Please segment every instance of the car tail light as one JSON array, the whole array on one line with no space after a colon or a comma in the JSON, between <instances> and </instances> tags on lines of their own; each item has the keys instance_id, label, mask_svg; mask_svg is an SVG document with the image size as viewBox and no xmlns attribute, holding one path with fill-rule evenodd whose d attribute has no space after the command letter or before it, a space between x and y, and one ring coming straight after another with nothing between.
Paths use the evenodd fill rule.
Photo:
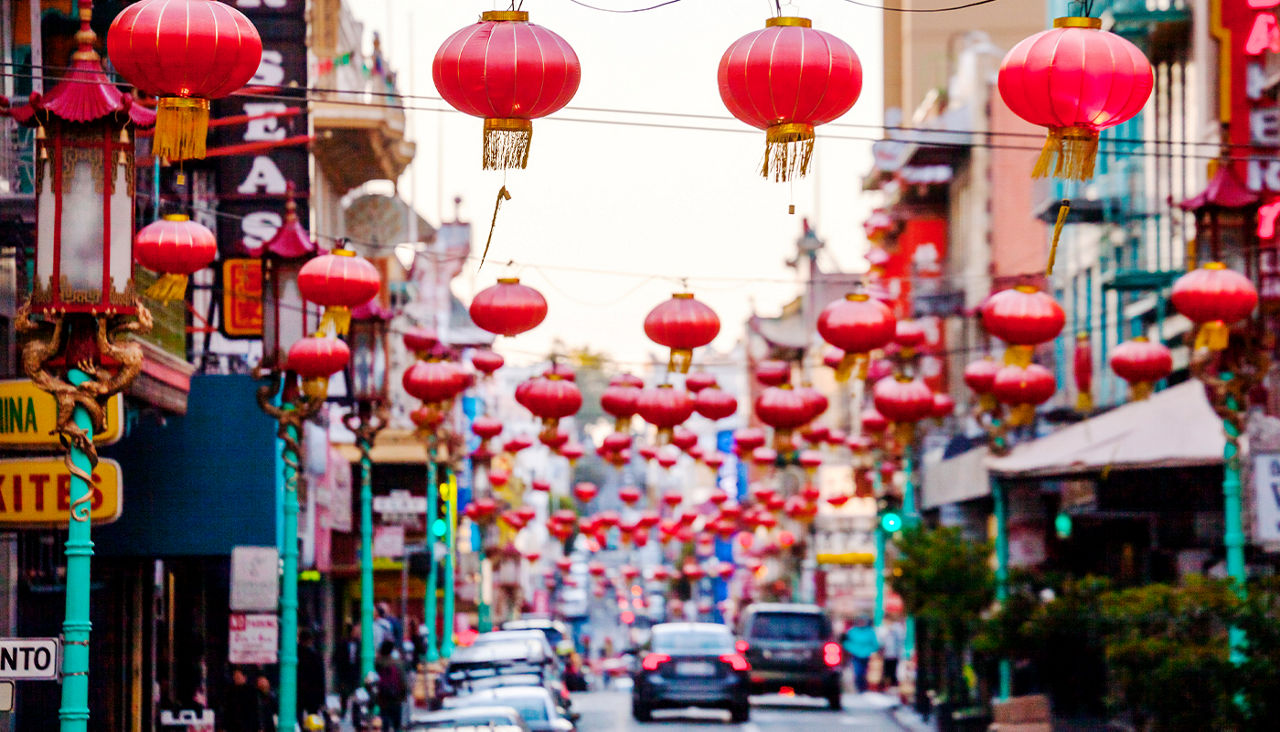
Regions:
<instances>
[{"instance_id":1,"label":"car tail light","mask_svg":"<svg viewBox=\"0 0 1280 732\"><path fill-rule=\"evenodd\" d=\"M749 643L745 640L737 640L735 644L735 649L737 653L742 654L747 653L750 647Z\"/></svg>"},{"instance_id":2,"label":"car tail light","mask_svg":"<svg viewBox=\"0 0 1280 732\"><path fill-rule=\"evenodd\" d=\"M747 660L737 653L732 654L726 654L719 657L721 661L730 665L734 671L748 671L751 667Z\"/></svg>"},{"instance_id":3,"label":"car tail light","mask_svg":"<svg viewBox=\"0 0 1280 732\"><path fill-rule=\"evenodd\" d=\"M823 659L826 664L831 667L837 667L841 665L842 652L839 644L832 642L828 642L823 647Z\"/></svg>"},{"instance_id":4,"label":"car tail light","mask_svg":"<svg viewBox=\"0 0 1280 732\"><path fill-rule=\"evenodd\" d=\"M670 661L671 657L667 654L651 653L644 657L642 664L643 669L647 671L656 671L661 665Z\"/></svg>"}]
</instances>

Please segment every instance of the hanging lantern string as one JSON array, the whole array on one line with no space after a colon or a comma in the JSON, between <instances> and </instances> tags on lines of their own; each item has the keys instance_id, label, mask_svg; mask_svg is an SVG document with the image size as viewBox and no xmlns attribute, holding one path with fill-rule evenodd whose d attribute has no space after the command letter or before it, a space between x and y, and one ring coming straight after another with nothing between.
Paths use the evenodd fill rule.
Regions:
<instances>
[{"instance_id":1,"label":"hanging lantern string","mask_svg":"<svg viewBox=\"0 0 1280 732\"><path fill-rule=\"evenodd\" d=\"M1070 210L1070 199L1064 198L1061 202L1052 235L1045 274L1047 278L1052 275L1056 257L1056 253L1061 234Z\"/></svg>"},{"instance_id":2,"label":"hanging lantern string","mask_svg":"<svg viewBox=\"0 0 1280 732\"><path fill-rule=\"evenodd\" d=\"M511 196L504 183L498 192L496 200L490 228L484 249L477 267L477 274L483 266L486 257L489 250L496 225L496 222L500 208L504 200L510 200Z\"/></svg>"}]
</instances>

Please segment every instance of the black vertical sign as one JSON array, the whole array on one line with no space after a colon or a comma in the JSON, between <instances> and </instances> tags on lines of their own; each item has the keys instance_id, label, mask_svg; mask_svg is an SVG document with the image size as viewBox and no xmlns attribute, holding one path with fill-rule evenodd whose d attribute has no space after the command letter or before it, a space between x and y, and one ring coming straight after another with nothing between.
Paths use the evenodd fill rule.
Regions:
<instances>
[{"instance_id":1,"label":"black vertical sign","mask_svg":"<svg viewBox=\"0 0 1280 732\"><path fill-rule=\"evenodd\" d=\"M248 117L249 121L216 128L210 140L210 147L257 146L264 148L215 158L219 215L218 229L219 249L222 258L243 256L271 238L283 220L287 188L292 184L302 225L307 226L308 198L310 189L308 145L304 144L269 145L308 135L306 92L308 85L305 0L223 0L245 14L254 23L263 41L262 62L246 93L215 102L213 118ZM301 109L299 114L285 114L291 108Z\"/></svg>"}]
</instances>

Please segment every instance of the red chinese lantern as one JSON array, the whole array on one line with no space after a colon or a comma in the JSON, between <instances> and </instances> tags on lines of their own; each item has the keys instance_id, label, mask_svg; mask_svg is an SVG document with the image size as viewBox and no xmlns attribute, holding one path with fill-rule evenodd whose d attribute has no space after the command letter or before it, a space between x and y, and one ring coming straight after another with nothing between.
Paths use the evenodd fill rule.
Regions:
<instances>
[{"instance_id":1,"label":"red chinese lantern","mask_svg":"<svg viewBox=\"0 0 1280 732\"><path fill-rule=\"evenodd\" d=\"M685 389L690 392L695 394L706 388L711 388L717 386L717 381L714 376L705 372L693 372L686 375L685 380Z\"/></svg>"},{"instance_id":2,"label":"red chinese lantern","mask_svg":"<svg viewBox=\"0 0 1280 732\"><path fill-rule=\"evenodd\" d=\"M820 468L823 462L823 458L821 453L815 450L804 450L799 453L798 461L802 468L808 473L812 475Z\"/></svg>"},{"instance_id":3,"label":"red chinese lantern","mask_svg":"<svg viewBox=\"0 0 1280 732\"><path fill-rule=\"evenodd\" d=\"M917 422L932 415L934 404L933 393L923 381L901 377L885 378L875 384L872 391L873 402L877 411L891 422L899 426L898 441L904 444L910 440L912 426Z\"/></svg>"},{"instance_id":4,"label":"red chinese lantern","mask_svg":"<svg viewBox=\"0 0 1280 732\"><path fill-rule=\"evenodd\" d=\"M647 461L657 458L658 450L656 446L646 445L639 448L639 453L643 459Z\"/></svg>"},{"instance_id":5,"label":"red chinese lantern","mask_svg":"<svg viewBox=\"0 0 1280 732\"><path fill-rule=\"evenodd\" d=\"M513 455L532 446L533 441L525 435L518 435L506 441L503 446L504 451L513 454Z\"/></svg>"},{"instance_id":6,"label":"red chinese lantern","mask_svg":"<svg viewBox=\"0 0 1280 732\"><path fill-rule=\"evenodd\" d=\"M1110 362L1112 370L1130 385L1131 400L1144 400L1150 395L1154 383L1168 376L1173 367L1172 354L1164 344L1150 342L1146 337L1137 337L1129 341L1119 344L1112 353Z\"/></svg>"},{"instance_id":7,"label":"red chinese lantern","mask_svg":"<svg viewBox=\"0 0 1280 732\"><path fill-rule=\"evenodd\" d=\"M408 394L428 404L444 404L455 398L466 387L466 376L455 364L445 361L417 361L406 370L401 383Z\"/></svg>"},{"instance_id":8,"label":"red chinese lantern","mask_svg":"<svg viewBox=\"0 0 1280 732\"><path fill-rule=\"evenodd\" d=\"M474 419L471 426L472 432L483 440L491 439L500 435L504 427L502 421L492 417L486 416L481 416Z\"/></svg>"},{"instance_id":9,"label":"red chinese lantern","mask_svg":"<svg viewBox=\"0 0 1280 732\"><path fill-rule=\"evenodd\" d=\"M602 446L605 450L615 453L628 449L631 445L633 437L629 434L616 432L605 436Z\"/></svg>"},{"instance_id":10,"label":"red chinese lantern","mask_svg":"<svg viewBox=\"0 0 1280 732\"><path fill-rule=\"evenodd\" d=\"M486 375L491 375L504 365L505 361L504 357L497 353L489 349L477 349L471 354L470 361L475 369Z\"/></svg>"},{"instance_id":11,"label":"red chinese lantern","mask_svg":"<svg viewBox=\"0 0 1280 732\"><path fill-rule=\"evenodd\" d=\"M939 420L944 419L952 415L956 406L954 400L949 395L942 393L935 393L933 396L933 404L931 416Z\"/></svg>"},{"instance_id":12,"label":"red chinese lantern","mask_svg":"<svg viewBox=\"0 0 1280 732\"><path fill-rule=\"evenodd\" d=\"M642 419L658 428L660 435L669 435L675 426L681 424L691 416L694 410L694 398L689 393L682 390L676 390L669 385L664 384L657 387L642 390L637 402L637 410Z\"/></svg>"},{"instance_id":13,"label":"red chinese lantern","mask_svg":"<svg viewBox=\"0 0 1280 732\"><path fill-rule=\"evenodd\" d=\"M1177 311L1199 325L1194 346L1198 349L1223 350L1227 346L1231 324L1247 317L1258 303L1258 294L1252 283L1244 276L1227 268L1221 262L1210 262L1197 269L1182 275L1174 284L1169 298Z\"/></svg>"},{"instance_id":14,"label":"red chinese lantern","mask_svg":"<svg viewBox=\"0 0 1280 732\"><path fill-rule=\"evenodd\" d=\"M927 341L927 335L924 327L920 322L912 320L896 321L893 342L909 354Z\"/></svg>"},{"instance_id":15,"label":"red chinese lantern","mask_svg":"<svg viewBox=\"0 0 1280 732\"><path fill-rule=\"evenodd\" d=\"M601 398L601 406L603 410L615 419L615 431L621 433L629 429L630 420L637 412L637 402L641 393L641 388L627 384L612 384L603 391Z\"/></svg>"},{"instance_id":16,"label":"red chinese lantern","mask_svg":"<svg viewBox=\"0 0 1280 732\"><path fill-rule=\"evenodd\" d=\"M775 439L780 440L785 439L791 431L808 423L812 418L812 407L798 391L787 386L769 387L763 390L754 405L756 417L775 430Z\"/></svg>"},{"instance_id":17,"label":"red chinese lantern","mask_svg":"<svg viewBox=\"0 0 1280 732\"><path fill-rule=\"evenodd\" d=\"M585 447L580 443L576 441L570 441L558 449L558 454L568 460L570 465L574 465L577 461L585 455Z\"/></svg>"},{"instance_id":18,"label":"red chinese lantern","mask_svg":"<svg viewBox=\"0 0 1280 732\"><path fill-rule=\"evenodd\" d=\"M828 426L820 424L811 424L802 430L800 434L805 441L811 444L816 444L825 442L829 436L830 430Z\"/></svg>"},{"instance_id":19,"label":"red chinese lantern","mask_svg":"<svg viewBox=\"0 0 1280 732\"><path fill-rule=\"evenodd\" d=\"M530 488L536 492L549 493L552 487L550 481L543 479L536 479L536 478L531 481Z\"/></svg>"},{"instance_id":20,"label":"red chinese lantern","mask_svg":"<svg viewBox=\"0 0 1280 732\"><path fill-rule=\"evenodd\" d=\"M1048 401L1056 391L1056 381L1052 373L1046 368L1037 364L1031 364L1024 367L1014 365L1003 367L997 374L993 383L992 393L1002 403L1013 406L1009 424L1016 425L1029 424L1033 417L1035 407Z\"/></svg>"},{"instance_id":21,"label":"red chinese lantern","mask_svg":"<svg viewBox=\"0 0 1280 732\"><path fill-rule=\"evenodd\" d=\"M470 317L477 327L497 335L514 336L532 329L543 322L547 314L547 304L545 298L534 288L521 284L518 278L501 278L496 284L482 290L475 295L469 308Z\"/></svg>"},{"instance_id":22,"label":"red chinese lantern","mask_svg":"<svg viewBox=\"0 0 1280 732\"><path fill-rule=\"evenodd\" d=\"M875 408L868 408L863 410L860 416L860 422L863 432L869 434L880 434L886 431L889 424L889 420Z\"/></svg>"},{"instance_id":23,"label":"red chinese lantern","mask_svg":"<svg viewBox=\"0 0 1280 732\"><path fill-rule=\"evenodd\" d=\"M575 484L572 490L575 497L580 501L584 503L590 502L598 493L598 488L595 484L588 482L580 482Z\"/></svg>"},{"instance_id":24,"label":"red chinese lantern","mask_svg":"<svg viewBox=\"0 0 1280 732\"><path fill-rule=\"evenodd\" d=\"M673 508L680 505L683 501L683 496L679 491L673 490L668 490L663 493L661 499L664 504Z\"/></svg>"},{"instance_id":25,"label":"red chinese lantern","mask_svg":"<svg viewBox=\"0 0 1280 732\"><path fill-rule=\"evenodd\" d=\"M544 430L539 435L539 441L544 445L555 452L568 443L570 436L567 430L560 428L553 430Z\"/></svg>"},{"instance_id":26,"label":"red chinese lantern","mask_svg":"<svg viewBox=\"0 0 1280 732\"><path fill-rule=\"evenodd\" d=\"M982 324L987 331L1011 346L1005 355L1005 363L1012 365L1027 365L1031 359L1034 346L1052 340L1060 334L1065 324L1065 313L1060 305L1049 295L1027 285L1019 286L992 294L981 307Z\"/></svg>"},{"instance_id":27,"label":"red chinese lantern","mask_svg":"<svg viewBox=\"0 0 1280 732\"><path fill-rule=\"evenodd\" d=\"M528 22L529 14L522 11L484 11L478 23L459 30L448 38L436 53L432 68L433 80L442 97L453 107L469 115L484 118L484 142L483 169L526 168L532 135L532 120L552 114L567 104L577 91L581 76L579 60L570 45L552 31Z\"/></svg>"},{"instance_id":28,"label":"red chinese lantern","mask_svg":"<svg viewBox=\"0 0 1280 732\"><path fill-rule=\"evenodd\" d=\"M762 446L754 449L751 453L751 459L757 466L764 467L775 465L778 458L778 451L772 448Z\"/></svg>"},{"instance_id":29,"label":"red chinese lantern","mask_svg":"<svg viewBox=\"0 0 1280 732\"><path fill-rule=\"evenodd\" d=\"M1093 367L1093 357L1090 336L1088 332L1083 331L1077 334L1076 343L1073 355L1073 375L1077 391L1077 409L1081 414L1091 412L1093 408L1092 393Z\"/></svg>"},{"instance_id":30,"label":"red chinese lantern","mask_svg":"<svg viewBox=\"0 0 1280 732\"><path fill-rule=\"evenodd\" d=\"M734 414L737 409L737 398L715 386L699 390L696 395L694 407L697 412L705 418L714 421L726 418Z\"/></svg>"},{"instance_id":31,"label":"red chinese lantern","mask_svg":"<svg viewBox=\"0 0 1280 732\"><path fill-rule=\"evenodd\" d=\"M660 450L656 457L659 466L665 469L669 469L677 464L678 460L678 451L664 450Z\"/></svg>"},{"instance_id":32,"label":"red chinese lantern","mask_svg":"<svg viewBox=\"0 0 1280 732\"><path fill-rule=\"evenodd\" d=\"M791 377L791 364L786 361L770 359L759 363L756 368L755 375L758 382L765 386L779 386L789 382Z\"/></svg>"},{"instance_id":33,"label":"red chinese lantern","mask_svg":"<svg viewBox=\"0 0 1280 732\"><path fill-rule=\"evenodd\" d=\"M764 445L766 438L765 432L757 428L742 428L733 432L733 437L735 445L735 450L741 455L750 453L753 450Z\"/></svg>"},{"instance_id":34,"label":"red chinese lantern","mask_svg":"<svg viewBox=\"0 0 1280 732\"><path fill-rule=\"evenodd\" d=\"M558 378L546 378L541 377L530 380L529 388L524 395L524 406L543 421L544 432L554 432L560 419L575 415L582 406L581 392L573 382Z\"/></svg>"},{"instance_id":35,"label":"red chinese lantern","mask_svg":"<svg viewBox=\"0 0 1280 732\"><path fill-rule=\"evenodd\" d=\"M723 455L717 452L705 456L703 459L703 463L709 468L714 471L718 471L724 464L725 460Z\"/></svg>"},{"instance_id":36,"label":"red chinese lantern","mask_svg":"<svg viewBox=\"0 0 1280 732\"><path fill-rule=\"evenodd\" d=\"M747 34L730 46L720 61L718 79L721 97L728 110L738 119L752 126L766 131L766 149L761 175L778 181L787 181L807 174L813 151L814 127L837 119L851 108L859 97L862 86L862 67L853 49L834 35L813 29L809 19L795 17L775 17L767 19L765 29Z\"/></svg>"},{"instance_id":37,"label":"red chinese lantern","mask_svg":"<svg viewBox=\"0 0 1280 732\"><path fill-rule=\"evenodd\" d=\"M826 499L829 504L835 508L839 508L845 505L851 497L847 495L834 495L836 496L831 496Z\"/></svg>"},{"instance_id":38,"label":"red chinese lantern","mask_svg":"<svg viewBox=\"0 0 1280 732\"><path fill-rule=\"evenodd\" d=\"M143 294L162 303L184 298L189 275L209 265L217 256L216 236L206 227L180 214L172 214L151 223L137 232L133 246L134 259L141 265L163 275Z\"/></svg>"},{"instance_id":39,"label":"red chinese lantern","mask_svg":"<svg viewBox=\"0 0 1280 732\"><path fill-rule=\"evenodd\" d=\"M1101 30L1101 19L1085 17L1056 18L1053 29L1038 33L1018 43L1004 58L997 78L1000 95L1011 111L1028 122L1048 128L1048 137L1033 171L1034 178L1052 176L1075 180L1089 180L1093 175L1100 131L1127 121L1143 109L1155 84L1150 63L1136 46L1121 36Z\"/></svg>"},{"instance_id":40,"label":"red chinese lantern","mask_svg":"<svg viewBox=\"0 0 1280 732\"><path fill-rule=\"evenodd\" d=\"M845 299L833 302L826 306L818 318L817 329L824 341L844 352L835 366L837 380L846 382L856 362L865 360L866 354L888 344L895 336L896 324L891 309L884 303L859 293L846 295Z\"/></svg>"},{"instance_id":41,"label":"red chinese lantern","mask_svg":"<svg viewBox=\"0 0 1280 732\"><path fill-rule=\"evenodd\" d=\"M804 402L808 411L810 421L822 415L827 409L829 405L829 399L815 388L811 386L804 385L796 388L795 390Z\"/></svg>"},{"instance_id":42,"label":"red chinese lantern","mask_svg":"<svg viewBox=\"0 0 1280 732\"><path fill-rule=\"evenodd\" d=\"M634 486L625 486L619 489L619 498L627 505L634 505L640 499L642 494L639 489Z\"/></svg>"},{"instance_id":43,"label":"red chinese lantern","mask_svg":"<svg viewBox=\"0 0 1280 732\"><path fill-rule=\"evenodd\" d=\"M966 385L978 395L980 407L984 410L989 411L994 408L996 403L992 390L996 374L1000 371L1001 367L996 361L988 357L971 363L966 366L963 373L963 379Z\"/></svg>"},{"instance_id":44,"label":"red chinese lantern","mask_svg":"<svg viewBox=\"0 0 1280 732\"><path fill-rule=\"evenodd\" d=\"M301 268L297 279L299 291L303 298L326 308L320 324L320 331L325 330L328 324L333 324L336 335L345 335L350 327L350 308L366 303L378 293L380 286L380 279L377 269L366 259L356 256L354 251L339 246L331 252L311 259Z\"/></svg>"},{"instance_id":45,"label":"red chinese lantern","mask_svg":"<svg viewBox=\"0 0 1280 732\"><path fill-rule=\"evenodd\" d=\"M407 349L414 353L420 359L427 359L432 351L439 343L438 336L434 328L418 326L403 332L402 339Z\"/></svg>"},{"instance_id":46,"label":"red chinese lantern","mask_svg":"<svg viewBox=\"0 0 1280 732\"><path fill-rule=\"evenodd\" d=\"M286 366L287 370L294 372L303 380L304 390L312 399L322 400L326 397L328 377L346 367L350 357L350 351L345 342L337 338L307 337L299 340L292 345L287 353Z\"/></svg>"},{"instance_id":47,"label":"red chinese lantern","mask_svg":"<svg viewBox=\"0 0 1280 732\"><path fill-rule=\"evenodd\" d=\"M720 320L710 307L695 299L691 293L675 293L670 300L662 303L649 312L644 321L644 332L654 342L671 349L668 367L669 372L687 373L691 363L692 349L709 344L720 331Z\"/></svg>"},{"instance_id":48,"label":"red chinese lantern","mask_svg":"<svg viewBox=\"0 0 1280 732\"><path fill-rule=\"evenodd\" d=\"M159 98L152 153L173 162L205 156L210 100L226 97L242 88L256 74L262 58L262 41L250 19L229 4L204 0L143 0L123 9L111 24L107 37L108 54L117 72L138 89Z\"/></svg>"},{"instance_id":49,"label":"red chinese lantern","mask_svg":"<svg viewBox=\"0 0 1280 732\"><path fill-rule=\"evenodd\" d=\"M671 444L682 450L686 451L690 448L697 444L698 438L696 433L682 427L678 426L672 429Z\"/></svg>"}]
</instances>

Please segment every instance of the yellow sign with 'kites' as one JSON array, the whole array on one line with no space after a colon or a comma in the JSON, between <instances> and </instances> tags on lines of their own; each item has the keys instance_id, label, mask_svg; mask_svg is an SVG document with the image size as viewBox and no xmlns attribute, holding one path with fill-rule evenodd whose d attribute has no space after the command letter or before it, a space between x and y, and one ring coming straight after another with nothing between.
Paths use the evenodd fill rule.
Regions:
<instances>
[{"instance_id":1,"label":"yellow sign with 'kites'","mask_svg":"<svg viewBox=\"0 0 1280 732\"><path fill-rule=\"evenodd\" d=\"M0 526L66 525L70 517L70 496L71 476L62 458L32 458L0 461ZM93 472L93 489L90 518L93 523L108 523L120 517L122 505L122 486L120 465L115 460L101 459Z\"/></svg>"},{"instance_id":2,"label":"yellow sign with 'kites'","mask_svg":"<svg viewBox=\"0 0 1280 732\"><path fill-rule=\"evenodd\" d=\"M0 446L14 448L46 448L60 446L58 438L53 432L57 422L57 403L52 395L39 389L34 383L26 379L0 380ZM123 431L123 396L117 393L107 401L105 430L93 436L95 444L104 445L111 444L119 440Z\"/></svg>"}]
</instances>

